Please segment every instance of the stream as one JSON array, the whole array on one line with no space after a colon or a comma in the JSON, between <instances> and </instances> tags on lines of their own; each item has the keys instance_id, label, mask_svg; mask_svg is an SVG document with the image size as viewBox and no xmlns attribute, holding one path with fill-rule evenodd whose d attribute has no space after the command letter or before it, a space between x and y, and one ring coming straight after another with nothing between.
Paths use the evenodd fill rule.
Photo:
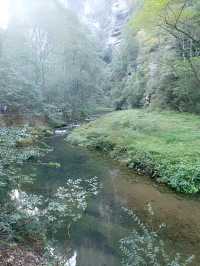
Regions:
<instances>
[{"instance_id":1,"label":"stream","mask_svg":"<svg viewBox=\"0 0 200 266\"><path fill-rule=\"evenodd\" d=\"M33 172L35 176L33 185L25 185L22 189L27 195L32 194L41 196L48 206L49 213L42 211L47 214L54 229L61 223L56 233L49 234L50 251L52 255L63 259L59 265L74 266L88 266L149 265L200 265L200 257L199 253L200 243L200 203L198 198L183 197L169 190L164 186L155 184L150 178L138 175L124 166L96 152L88 151L80 147L75 147L66 143L63 136L55 135L47 140L47 144L53 147L53 151L49 152L42 160L41 164L26 163L22 172L28 174ZM49 203L56 195L62 209L58 209L56 204ZM56 162L61 167L49 167L48 162ZM53 207L57 209L60 214L56 216Z\"/></svg>"}]
</instances>

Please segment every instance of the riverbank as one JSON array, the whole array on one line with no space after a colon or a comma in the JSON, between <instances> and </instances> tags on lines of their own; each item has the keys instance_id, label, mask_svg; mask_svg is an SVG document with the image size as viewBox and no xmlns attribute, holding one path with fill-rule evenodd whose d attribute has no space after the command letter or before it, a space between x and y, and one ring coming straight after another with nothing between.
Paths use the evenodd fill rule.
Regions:
<instances>
[{"instance_id":1,"label":"riverbank","mask_svg":"<svg viewBox=\"0 0 200 266\"><path fill-rule=\"evenodd\" d=\"M179 192L190 194L196 193L200 191L200 153L199 149L200 143L200 122L198 116L186 113L164 112L148 112L144 110L127 110L112 113L104 116L75 130L68 136L67 140L71 143L102 151L107 153L113 158L127 164L128 167L153 178L158 182L167 184L172 188Z\"/></svg>"},{"instance_id":2,"label":"riverbank","mask_svg":"<svg viewBox=\"0 0 200 266\"><path fill-rule=\"evenodd\" d=\"M0 264L3 265L31 265L29 266L40 265L42 259L41 255L44 248L45 238L46 237L39 227L37 229L37 218L31 216L29 212L25 210L26 198L19 198L18 192L22 186L34 183L34 178L33 173L26 175L22 174L21 170L24 164L28 162L36 162L50 150L43 141L45 137L49 136L53 133L51 129L44 126L40 127L30 127L26 125L20 126L18 125L13 127L1 127L0 130L0 209L1 213L0 218ZM32 203L29 199L28 203L29 208L32 208ZM20 200L23 202L24 206L19 206L18 202Z\"/></svg>"}]
</instances>

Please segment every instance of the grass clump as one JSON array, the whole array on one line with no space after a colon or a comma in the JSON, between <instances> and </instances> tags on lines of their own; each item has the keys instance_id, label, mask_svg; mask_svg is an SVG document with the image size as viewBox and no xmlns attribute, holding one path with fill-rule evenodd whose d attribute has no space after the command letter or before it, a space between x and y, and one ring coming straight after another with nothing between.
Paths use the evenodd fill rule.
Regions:
<instances>
[{"instance_id":1,"label":"grass clump","mask_svg":"<svg viewBox=\"0 0 200 266\"><path fill-rule=\"evenodd\" d=\"M185 193L196 193L200 191L200 121L198 116L186 113L178 113L166 111L161 113L155 112L148 112L144 110L125 110L127 111L114 112L100 118L95 121L76 129L69 135L67 139L70 143L100 150L106 152L113 157L120 160L126 161L128 166L140 172L148 175L160 182L166 183L177 191Z\"/></svg>"}]
</instances>

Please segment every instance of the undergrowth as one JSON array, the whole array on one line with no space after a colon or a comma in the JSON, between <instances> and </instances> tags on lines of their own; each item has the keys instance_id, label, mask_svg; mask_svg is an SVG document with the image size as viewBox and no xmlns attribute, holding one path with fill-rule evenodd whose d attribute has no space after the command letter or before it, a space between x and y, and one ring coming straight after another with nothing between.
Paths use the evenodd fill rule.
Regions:
<instances>
[{"instance_id":1,"label":"undergrowth","mask_svg":"<svg viewBox=\"0 0 200 266\"><path fill-rule=\"evenodd\" d=\"M27 244L34 245L39 249L42 248L44 240L44 235L37 226L37 221L26 214L16 205L16 200L12 200L13 191L19 191L22 184L29 184L33 182L33 179L31 175L25 175L21 173L21 168L24 163L28 161L37 161L40 157L48 152L48 147L44 146L40 139L46 135L45 129L35 129L27 127L12 127L8 128L1 128L0 131L0 250L12 250L11 247L17 243L21 245ZM16 246L16 250L21 248ZM28 202L31 204L32 201ZM14 248L13 253L14 255Z\"/></svg>"}]
</instances>

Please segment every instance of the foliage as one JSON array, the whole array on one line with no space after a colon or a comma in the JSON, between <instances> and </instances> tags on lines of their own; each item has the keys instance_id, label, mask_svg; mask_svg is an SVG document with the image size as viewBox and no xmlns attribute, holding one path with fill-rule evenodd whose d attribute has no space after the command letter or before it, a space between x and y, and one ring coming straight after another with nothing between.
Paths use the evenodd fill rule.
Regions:
<instances>
[{"instance_id":1,"label":"foliage","mask_svg":"<svg viewBox=\"0 0 200 266\"><path fill-rule=\"evenodd\" d=\"M40 1L31 1L27 4L25 0L22 3L24 10L23 19L17 16L13 16L9 24L8 28L1 33L0 76L1 74L0 87L1 104L6 105L9 112L30 112L37 113L49 116L60 116L58 120L65 121L67 112L86 112L90 107L94 108L101 99L104 86L104 76L103 72L104 64L99 48L93 36L86 26L81 24L76 14L66 8L58 1L51 0L40 3ZM14 3L12 12L16 12Z\"/></svg>"},{"instance_id":2,"label":"foliage","mask_svg":"<svg viewBox=\"0 0 200 266\"><path fill-rule=\"evenodd\" d=\"M40 249L41 258L45 261L45 266L52 261L52 265L59 262L62 265L64 257L59 253L60 251L55 248L51 248L51 244L52 236L58 233L60 229L62 230L66 230L66 235L64 238L68 239L69 235L68 235L70 226L81 218L87 206L88 200L90 200L91 196L96 196L101 188L99 181L97 177L88 178L83 180L79 178L76 179L67 177L65 186L56 188L58 189L49 198L36 194L27 193L20 189L12 189L9 194L8 204L4 204L4 208L1 208L0 223L0 242L5 243L8 245L14 241L23 244Z\"/></svg>"},{"instance_id":3,"label":"foliage","mask_svg":"<svg viewBox=\"0 0 200 266\"><path fill-rule=\"evenodd\" d=\"M30 217L30 213L34 211L41 202L40 198L33 195L27 196L24 192L21 196L20 201L20 207L15 199L19 195L18 191L22 185L28 184L32 184L34 179L32 175L25 175L21 173L21 167L27 160L36 160L47 152L49 148L41 148L38 137L44 134L43 130L36 130L26 127L20 128L1 128L0 133L0 145L1 149L0 156L0 205L1 209L0 222L0 240L7 245L15 240L22 242L27 241L37 242L41 246L46 236L40 232L40 227L37 227L38 223L36 217ZM28 203L29 213L26 213L21 210L24 208L25 201L27 205ZM19 143L26 143L26 145L19 145Z\"/></svg>"},{"instance_id":4,"label":"foliage","mask_svg":"<svg viewBox=\"0 0 200 266\"><path fill-rule=\"evenodd\" d=\"M152 27L152 25L156 26L160 18L160 16L162 12L166 7L169 2L169 0L144 0L144 1L143 5L138 8L139 9L137 13L132 22L134 27L135 27L138 29Z\"/></svg>"},{"instance_id":5,"label":"foliage","mask_svg":"<svg viewBox=\"0 0 200 266\"><path fill-rule=\"evenodd\" d=\"M133 83L133 79L137 77L131 76L131 73L136 67L135 61L137 57L138 49L138 42L135 33L130 31L131 30L127 27L124 32L123 35L124 40L122 41L120 49L115 52L113 56L112 62L110 66L110 72L111 94L111 98L114 102L115 108L117 109L121 109L129 105L134 106L133 100L136 102L135 107L138 105L142 97L141 96L142 92L138 92L138 98L134 97L134 99L130 100L132 96L136 94L131 90L138 90L138 86L132 87Z\"/></svg>"},{"instance_id":6,"label":"foliage","mask_svg":"<svg viewBox=\"0 0 200 266\"><path fill-rule=\"evenodd\" d=\"M125 209L126 213L133 218L135 224L137 229L133 230L129 236L124 238L120 240L120 248L123 254L123 258L122 265L125 266L139 266L146 265L159 266L163 265L168 266L184 266L192 264L194 256L190 256L189 258L185 259L182 254L177 254L174 256L168 253L166 249L165 244L159 237L159 232L155 232L148 229L142 222L139 218L133 211ZM163 228L161 224L160 229Z\"/></svg>"},{"instance_id":7,"label":"foliage","mask_svg":"<svg viewBox=\"0 0 200 266\"><path fill-rule=\"evenodd\" d=\"M28 143L32 145L27 145L23 148L19 147L18 142L25 142L28 138L28 140L33 137L29 128L1 128L0 133L0 148L1 146L0 157L1 161L0 161L1 193L5 193L6 191L8 194L10 190L13 186L20 185L20 183L30 179L23 176L19 173L18 168L24 162L31 159L37 158L45 152L37 146L33 147L32 144L34 143Z\"/></svg>"},{"instance_id":8,"label":"foliage","mask_svg":"<svg viewBox=\"0 0 200 266\"><path fill-rule=\"evenodd\" d=\"M67 222L67 225L69 225L73 222L77 222L82 216L83 212L86 210L88 197L92 195L97 195L99 186L97 177L94 177L86 180L78 179L74 180L67 177L66 186L64 187L59 187L56 192L54 196L49 200L47 207L44 212L51 226L51 231L54 227L55 232Z\"/></svg>"},{"instance_id":9,"label":"foliage","mask_svg":"<svg viewBox=\"0 0 200 266\"><path fill-rule=\"evenodd\" d=\"M122 108L116 109L123 109L129 107L144 107L149 106L153 109L159 108L162 109L170 109L183 112L188 112L199 113L199 92L200 80L199 63L200 35L198 22L199 20L199 3L195 0L190 1L186 0L177 1L165 0L158 1L152 0L146 0L139 3L128 23L128 34L123 36L122 42L129 43L131 49L135 49L131 53L136 55L133 60L127 59L125 64L129 66L127 73L125 71L121 77L121 70L112 67L116 77L120 77L111 86L111 90L113 97L113 101L121 104ZM121 61L122 56L129 51L127 47L124 53L123 46L119 49L118 56L114 57L113 62ZM128 41L133 34L135 36L132 43Z\"/></svg>"}]
</instances>

